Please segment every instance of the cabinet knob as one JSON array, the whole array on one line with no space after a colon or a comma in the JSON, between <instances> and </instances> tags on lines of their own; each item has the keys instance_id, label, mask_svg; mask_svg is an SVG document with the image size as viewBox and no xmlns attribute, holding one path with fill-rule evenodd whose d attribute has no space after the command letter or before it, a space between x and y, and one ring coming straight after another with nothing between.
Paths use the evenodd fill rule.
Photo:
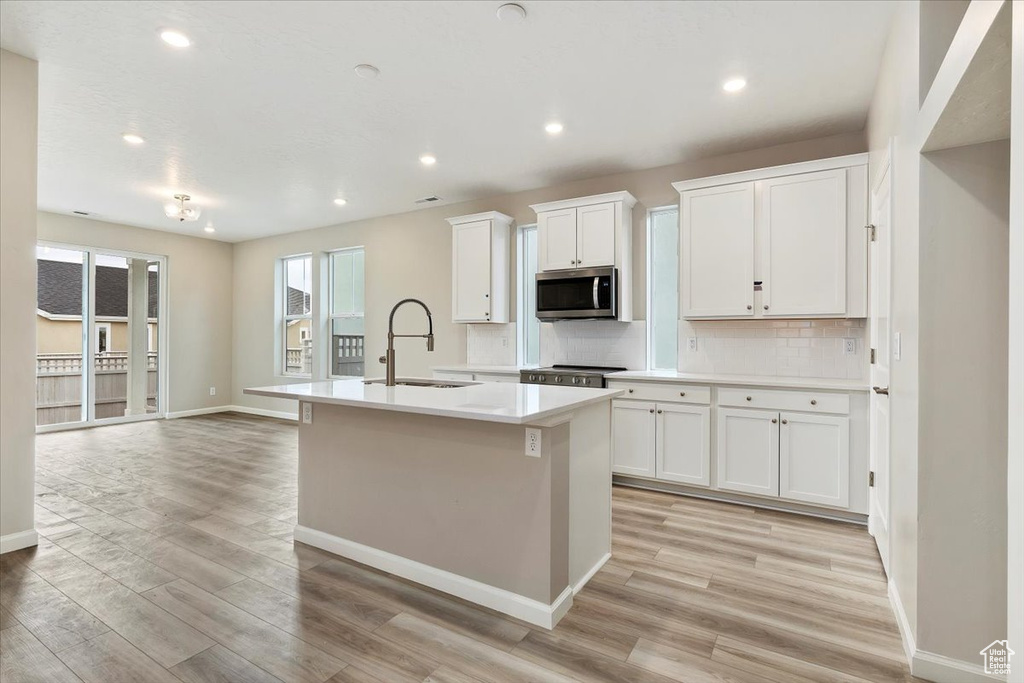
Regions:
<instances>
[{"instance_id":1,"label":"cabinet knob","mask_svg":"<svg viewBox=\"0 0 1024 683\"><path fill-rule=\"evenodd\" d=\"M752 401L752 396L746 396L746 401Z\"/></svg>"},{"instance_id":2,"label":"cabinet knob","mask_svg":"<svg viewBox=\"0 0 1024 683\"><path fill-rule=\"evenodd\" d=\"M634 393L634 389L633 388L629 388L627 392L631 394Z\"/></svg>"},{"instance_id":3,"label":"cabinet knob","mask_svg":"<svg viewBox=\"0 0 1024 683\"><path fill-rule=\"evenodd\" d=\"M764 311L765 310L769 310L769 305L768 306L767 304L763 306Z\"/></svg>"},{"instance_id":4,"label":"cabinet knob","mask_svg":"<svg viewBox=\"0 0 1024 683\"><path fill-rule=\"evenodd\" d=\"M485 294L484 297L485 298L489 298L489 294Z\"/></svg>"},{"instance_id":5,"label":"cabinet knob","mask_svg":"<svg viewBox=\"0 0 1024 683\"><path fill-rule=\"evenodd\" d=\"M788 424L788 421L786 419L782 419L781 422L783 425Z\"/></svg>"},{"instance_id":6,"label":"cabinet knob","mask_svg":"<svg viewBox=\"0 0 1024 683\"><path fill-rule=\"evenodd\" d=\"M813 407L813 405L817 405L817 403L816 399L811 399L810 403Z\"/></svg>"},{"instance_id":7,"label":"cabinet knob","mask_svg":"<svg viewBox=\"0 0 1024 683\"><path fill-rule=\"evenodd\" d=\"M746 308L748 310L752 310L752 305L747 305Z\"/></svg>"},{"instance_id":8,"label":"cabinet knob","mask_svg":"<svg viewBox=\"0 0 1024 683\"><path fill-rule=\"evenodd\" d=\"M654 409L649 409L649 411L652 415L655 411Z\"/></svg>"},{"instance_id":9,"label":"cabinet knob","mask_svg":"<svg viewBox=\"0 0 1024 683\"><path fill-rule=\"evenodd\" d=\"M682 397L686 395L686 392L682 391L678 394Z\"/></svg>"},{"instance_id":10,"label":"cabinet knob","mask_svg":"<svg viewBox=\"0 0 1024 683\"><path fill-rule=\"evenodd\" d=\"M657 411L658 414L662 414L663 412L664 411L660 409L658 410Z\"/></svg>"},{"instance_id":11,"label":"cabinet knob","mask_svg":"<svg viewBox=\"0 0 1024 683\"><path fill-rule=\"evenodd\" d=\"M771 421L772 424L776 424L777 423L777 419L775 418L774 417Z\"/></svg>"}]
</instances>

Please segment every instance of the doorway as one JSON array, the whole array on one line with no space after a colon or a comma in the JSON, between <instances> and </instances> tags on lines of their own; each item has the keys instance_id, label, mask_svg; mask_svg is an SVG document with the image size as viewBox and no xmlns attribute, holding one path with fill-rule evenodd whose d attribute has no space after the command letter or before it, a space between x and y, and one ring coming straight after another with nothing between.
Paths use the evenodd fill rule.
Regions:
<instances>
[{"instance_id":1,"label":"doorway","mask_svg":"<svg viewBox=\"0 0 1024 683\"><path fill-rule=\"evenodd\" d=\"M166 410L166 307L165 256L124 252L42 242L37 247L37 366L36 423L38 432L163 417Z\"/></svg>"}]
</instances>

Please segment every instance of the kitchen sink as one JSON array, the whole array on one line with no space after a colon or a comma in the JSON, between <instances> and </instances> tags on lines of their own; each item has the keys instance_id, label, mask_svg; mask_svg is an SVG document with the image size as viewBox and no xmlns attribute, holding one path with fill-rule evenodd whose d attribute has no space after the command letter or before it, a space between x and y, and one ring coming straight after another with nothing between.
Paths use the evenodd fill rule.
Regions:
<instances>
[{"instance_id":1,"label":"kitchen sink","mask_svg":"<svg viewBox=\"0 0 1024 683\"><path fill-rule=\"evenodd\" d=\"M407 386L437 388L454 388L470 386L480 384L476 382L465 382L446 380L416 379L396 379L396 386ZM365 380L363 384L386 384L386 379L374 379L372 380Z\"/></svg>"}]
</instances>

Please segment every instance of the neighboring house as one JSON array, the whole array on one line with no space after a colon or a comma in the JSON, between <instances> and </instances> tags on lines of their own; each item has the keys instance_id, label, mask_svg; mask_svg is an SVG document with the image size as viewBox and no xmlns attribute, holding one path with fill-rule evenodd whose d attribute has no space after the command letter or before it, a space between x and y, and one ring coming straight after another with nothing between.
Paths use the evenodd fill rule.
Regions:
<instances>
[{"instance_id":1,"label":"neighboring house","mask_svg":"<svg viewBox=\"0 0 1024 683\"><path fill-rule=\"evenodd\" d=\"M38 259L37 264L37 354L80 354L82 350L81 339L82 311L82 264ZM95 327L92 336L95 353L127 352L128 280L128 269L106 266L96 266L95 285L96 308ZM149 351L157 351L157 317L159 293L159 278L157 272L149 272L148 305Z\"/></svg>"}]
</instances>

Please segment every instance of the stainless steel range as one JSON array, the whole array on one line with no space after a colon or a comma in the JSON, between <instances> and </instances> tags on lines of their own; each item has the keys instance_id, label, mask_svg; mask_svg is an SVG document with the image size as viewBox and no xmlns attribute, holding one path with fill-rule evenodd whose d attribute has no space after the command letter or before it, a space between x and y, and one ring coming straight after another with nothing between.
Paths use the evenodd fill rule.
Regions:
<instances>
[{"instance_id":1,"label":"stainless steel range","mask_svg":"<svg viewBox=\"0 0 1024 683\"><path fill-rule=\"evenodd\" d=\"M562 385L597 388L605 388L605 375L614 372L623 371L627 368L613 367L599 367L568 365L555 365L551 367L526 370L520 370L520 383L539 384Z\"/></svg>"}]
</instances>

